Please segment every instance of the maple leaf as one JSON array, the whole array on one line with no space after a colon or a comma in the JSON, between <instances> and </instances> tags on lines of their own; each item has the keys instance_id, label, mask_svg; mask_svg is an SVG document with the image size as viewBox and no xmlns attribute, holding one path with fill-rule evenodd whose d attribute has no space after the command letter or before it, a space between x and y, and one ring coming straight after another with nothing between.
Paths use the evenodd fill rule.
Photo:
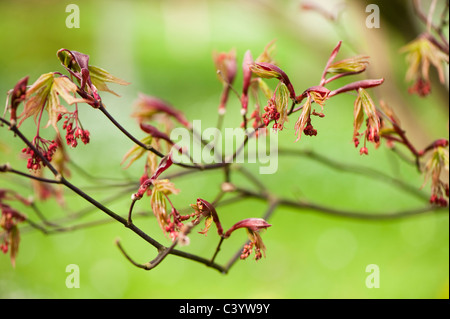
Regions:
<instances>
[{"instance_id":1,"label":"maple leaf","mask_svg":"<svg viewBox=\"0 0 450 319\"><path fill-rule=\"evenodd\" d=\"M70 79L52 72L50 73L42 74L31 86L26 93L26 103L23 111L19 116L20 119L19 126L29 117L34 116L35 123L39 114L45 110L47 110L49 118L48 124L46 126L52 125L59 135L59 131L56 125L58 119L58 115L62 113L68 113L68 110L60 102L60 97L69 105L86 102L84 99L75 97L78 88Z\"/></svg>"}]
</instances>

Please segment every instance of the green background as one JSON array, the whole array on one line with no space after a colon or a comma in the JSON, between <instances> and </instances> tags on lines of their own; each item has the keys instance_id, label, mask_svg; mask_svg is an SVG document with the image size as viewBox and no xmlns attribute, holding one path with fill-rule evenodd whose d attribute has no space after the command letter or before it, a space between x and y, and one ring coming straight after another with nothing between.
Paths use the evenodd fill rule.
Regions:
<instances>
[{"instance_id":1,"label":"green background","mask_svg":"<svg viewBox=\"0 0 450 319\"><path fill-rule=\"evenodd\" d=\"M276 39L276 60L290 78L298 94L303 90L318 83L329 54L339 40L344 40L338 59L360 54L371 55L371 64L366 73L371 78L386 78L383 86L371 91L395 109L412 141L420 149L436 138L448 138L448 95L432 71L433 94L424 99L408 94L404 77L407 65L398 50L423 30L404 1L379 2L382 26L378 29L365 28L366 11L362 2L348 2L337 28L315 12L301 11L299 1L172 1L77 1L80 11L80 29L70 29L65 26L67 1L1 1L0 92L6 92L23 76L29 75L31 83L43 73L62 70L56 55L57 49L64 48L90 54L90 64L102 67L132 84L126 87L110 86L121 98L105 93L101 95L110 113L139 138L145 136L130 117L133 103L139 92L161 97L183 111L189 120L201 119L203 128L215 126L221 90L212 61L212 51L228 51L235 47L240 67L245 50L250 49L256 58L271 40ZM257 262L251 259L237 262L226 276L197 263L171 255L155 269L148 272L134 267L121 255L113 241L118 238L135 261L144 263L154 258L156 250L118 223L112 222L103 225L50 235L23 226L19 254L14 269L7 255L0 256L0 297L5 298L448 298L449 258L449 221L447 212L433 212L409 218L388 221L351 219L309 211L279 207L269 221L273 226L262 234L268 257ZM339 171L302 156L279 157L277 174L259 176L274 194L293 199L301 199L344 210L387 213L427 206L428 184L422 189L425 199L419 199L391 184L361 175ZM74 169L71 181L99 200L115 197L107 206L123 216L128 211L130 194L135 191L116 184L136 180L142 173L142 160L125 170L120 165L123 156L133 145L99 113L85 104L80 107L82 124L91 132L91 143L69 151L72 160L97 178L87 178ZM325 104L325 118L315 120L318 137L304 137L296 144L294 132L295 114L279 136L279 145L285 148L314 151L338 162L380 170L419 189L424 180L415 168L405 163L383 145L377 150L369 145L369 156L361 157L352 144L354 95L337 96ZM181 193L172 197L176 207L186 208L199 197L212 201L219 189L224 173L211 171L182 177L173 181ZM245 200L217 209L225 229L244 218L262 216L267 207L262 201ZM17 154L25 146L3 127L0 131L0 163L9 162L17 169L26 171L26 161ZM90 206L67 190L67 207L61 208L53 199L37 205L50 220L61 220ZM207 237L196 233L190 234L191 244L181 249L210 258L218 241L213 226ZM216 262L226 263L247 237L242 229L224 243ZM0 188L10 187L27 197L34 193L27 180L16 176L1 175ZM136 224L156 239L168 245L154 218L136 218ZM240 124L239 101L231 95L224 127L235 127ZM66 288L66 266L77 264L80 270L80 289ZM366 288L366 266L376 263L380 270L380 288ZM109 221L101 211L91 211L82 219L66 224L73 225L89 221ZM137 211L150 211L149 200L145 198L135 206ZM29 137L34 136L31 118L22 127ZM331 11L336 10L337 1L319 1ZM240 185L251 185L237 174L232 181ZM235 87L239 92L243 77L239 72ZM32 211L24 209L30 219L37 220ZM251 163L248 168L257 174L258 166ZM329 87L346 84L347 79ZM46 138L54 134L49 127Z\"/></svg>"}]
</instances>

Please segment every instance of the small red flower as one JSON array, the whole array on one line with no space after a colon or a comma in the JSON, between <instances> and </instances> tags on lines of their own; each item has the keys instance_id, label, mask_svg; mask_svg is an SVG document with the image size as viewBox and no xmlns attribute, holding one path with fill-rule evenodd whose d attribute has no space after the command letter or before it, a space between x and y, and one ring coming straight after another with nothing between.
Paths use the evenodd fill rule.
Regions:
<instances>
[{"instance_id":1,"label":"small red flower","mask_svg":"<svg viewBox=\"0 0 450 319\"><path fill-rule=\"evenodd\" d=\"M73 111L75 112L65 115L65 120L63 124L63 129L66 130L66 143L74 149L78 144L77 138L81 140L86 146L90 141L90 131L83 129L78 117L78 111Z\"/></svg>"},{"instance_id":2,"label":"small red flower","mask_svg":"<svg viewBox=\"0 0 450 319\"><path fill-rule=\"evenodd\" d=\"M420 97L424 97L431 93L431 84L429 80L426 80L422 77L418 77L414 84L407 90L411 94L417 93Z\"/></svg>"},{"instance_id":3,"label":"small red flower","mask_svg":"<svg viewBox=\"0 0 450 319\"><path fill-rule=\"evenodd\" d=\"M445 69L444 65L448 65L449 60L448 53L443 52L436 44L435 40L426 33L423 33L400 50L401 52L406 53L406 58L408 65L406 76L406 81L414 81L414 83L409 89L409 93L416 93L423 98L431 92L431 88L429 72L430 66L434 66L438 74L441 84L445 83Z\"/></svg>"},{"instance_id":4,"label":"small red flower","mask_svg":"<svg viewBox=\"0 0 450 319\"><path fill-rule=\"evenodd\" d=\"M366 155L368 154L368 150L366 146L366 141L373 143L377 148L380 144L380 131L382 122L378 113L375 105L372 99L368 93L362 88L358 88L358 96L354 104L354 118L353 127L354 125L353 142L357 148L359 144L359 137L364 135L364 146L360 150L361 155L365 154ZM367 116L366 122L366 128L363 133L359 133L360 128L364 122L365 116Z\"/></svg>"},{"instance_id":5,"label":"small red flower","mask_svg":"<svg viewBox=\"0 0 450 319\"><path fill-rule=\"evenodd\" d=\"M275 121L273 128L276 129L278 128L278 124L277 122L280 118L280 114L277 110L277 108L274 99L270 99L268 102L267 106L264 107L265 114L264 112L262 115L262 119L265 125L268 126L269 122L273 120Z\"/></svg>"},{"instance_id":6,"label":"small red flower","mask_svg":"<svg viewBox=\"0 0 450 319\"><path fill-rule=\"evenodd\" d=\"M431 155L425 167L424 171L425 179L424 183L422 187L431 179L431 192L430 203L443 207L447 207L448 203L447 199L444 198L449 196L449 187L448 182L442 180L441 176L444 170L448 172L449 155L447 150L445 149L448 145L448 141L444 140L439 140L434 143L440 146L435 146Z\"/></svg>"},{"instance_id":7,"label":"small red flower","mask_svg":"<svg viewBox=\"0 0 450 319\"><path fill-rule=\"evenodd\" d=\"M240 228L246 228L250 240L249 244L245 245L241 255L241 259L246 259L251 253L253 249L255 252L255 260L260 260L264 254L265 258L265 250L266 248L263 242L259 232L271 226L264 219L260 218L248 218L238 222L234 225L224 234L223 238L228 238L232 232Z\"/></svg>"},{"instance_id":8,"label":"small red flower","mask_svg":"<svg viewBox=\"0 0 450 319\"><path fill-rule=\"evenodd\" d=\"M33 139L32 143L35 149L49 162L51 161L53 156L55 153L58 146L55 141L50 141L40 137L41 136L37 136ZM41 167L46 165L41 156L30 147L22 149L22 153L24 153L29 156L27 164L27 168L35 171L41 169Z\"/></svg>"},{"instance_id":9,"label":"small red flower","mask_svg":"<svg viewBox=\"0 0 450 319\"><path fill-rule=\"evenodd\" d=\"M364 148L363 146L360 150L360 155L368 155L368 148L364 146Z\"/></svg>"}]
</instances>

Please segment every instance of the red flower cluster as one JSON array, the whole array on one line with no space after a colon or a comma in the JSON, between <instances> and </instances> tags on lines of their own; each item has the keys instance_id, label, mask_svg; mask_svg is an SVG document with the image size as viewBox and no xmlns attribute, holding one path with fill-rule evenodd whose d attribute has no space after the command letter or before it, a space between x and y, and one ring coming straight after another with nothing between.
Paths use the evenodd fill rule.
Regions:
<instances>
[{"instance_id":1,"label":"red flower cluster","mask_svg":"<svg viewBox=\"0 0 450 319\"><path fill-rule=\"evenodd\" d=\"M428 81L421 77L419 77L416 81L408 90L409 93L412 94L416 93L417 94L421 97L424 97L431 93L431 85L430 81Z\"/></svg>"},{"instance_id":2,"label":"red flower cluster","mask_svg":"<svg viewBox=\"0 0 450 319\"><path fill-rule=\"evenodd\" d=\"M167 221L167 225L165 228L165 232L169 234L169 237L173 240L174 240L178 237L179 233L179 232L183 227L184 226L183 221L185 221L191 218L196 216L196 213L194 213L186 215L180 215L178 211L173 207L172 210L171 214L173 218L173 221L170 220L170 217Z\"/></svg>"},{"instance_id":3,"label":"red flower cluster","mask_svg":"<svg viewBox=\"0 0 450 319\"><path fill-rule=\"evenodd\" d=\"M360 155L368 155L368 148L365 146L363 146L360 150ZM357 140L355 140L355 144L356 146L354 147L357 147L357 144L359 144L359 141Z\"/></svg>"},{"instance_id":4,"label":"red flower cluster","mask_svg":"<svg viewBox=\"0 0 450 319\"><path fill-rule=\"evenodd\" d=\"M46 160L50 162L52 158L55 153L58 146L56 142L47 140L38 136L33 139L33 145L38 152L43 155ZM22 152L29 156L27 164L27 168L31 170L39 170L42 166L46 166L41 157L32 149L32 148L29 147L22 149Z\"/></svg>"},{"instance_id":5,"label":"red flower cluster","mask_svg":"<svg viewBox=\"0 0 450 319\"><path fill-rule=\"evenodd\" d=\"M375 123L369 119L367 120L366 139L366 140L375 144L376 145L378 145L380 142L380 138L379 131L380 127L381 119L382 118L378 117L378 121L375 121Z\"/></svg>"},{"instance_id":6,"label":"red flower cluster","mask_svg":"<svg viewBox=\"0 0 450 319\"><path fill-rule=\"evenodd\" d=\"M307 125L306 126L303 130L304 134L308 136L316 136L317 134L317 130L315 129L314 128L311 123L311 119L310 117L307 121Z\"/></svg>"},{"instance_id":7,"label":"red flower cluster","mask_svg":"<svg viewBox=\"0 0 450 319\"><path fill-rule=\"evenodd\" d=\"M430 204L435 204L441 207L447 207L448 203L446 199L442 196L439 196L435 194L432 194L430 198ZM447 187L446 194L448 198L448 185Z\"/></svg>"},{"instance_id":8,"label":"red flower cluster","mask_svg":"<svg viewBox=\"0 0 450 319\"><path fill-rule=\"evenodd\" d=\"M66 131L66 139L67 145L72 146L70 147L75 148L78 144L78 143L77 139L81 139L81 141L85 144L89 143L90 139L90 134L88 130L85 130L80 127L76 113L74 112L71 117L65 116L66 119L63 124L63 129L67 130ZM74 125L73 125L75 121L75 127L73 127Z\"/></svg>"},{"instance_id":9,"label":"red flower cluster","mask_svg":"<svg viewBox=\"0 0 450 319\"><path fill-rule=\"evenodd\" d=\"M25 221L26 217L13 208L6 204L2 203L0 203L1 214L0 225L3 229L7 231L11 230L13 226L20 222Z\"/></svg>"},{"instance_id":10,"label":"red flower cluster","mask_svg":"<svg viewBox=\"0 0 450 319\"><path fill-rule=\"evenodd\" d=\"M273 99L268 100L268 105L264 107L265 114L264 112L262 115L262 119L265 125L268 126L269 122L272 120L276 121L273 125L273 129L277 129L281 130L283 127L276 122L280 119L280 114L277 110L276 104L275 103Z\"/></svg>"},{"instance_id":11,"label":"red flower cluster","mask_svg":"<svg viewBox=\"0 0 450 319\"><path fill-rule=\"evenodd\" d=\"M240 256L241 259L246 259L251 253L254 248L255 253L255 257L254 257L256 261L260 259L264 256L265 258L265 246L260 235L260 231L266 229L271 226L264 219L258 218L247 218L236 223L224 234L224 238L228 238L234 230L241 228L246 228L248 236L250 240L250 243L245 245L242 252Z\"/></svg>"},{"instance_id":12,"label":"red flower cluster","mask_svg":"<svg viewBox=\"0 0 450 319\"><path fill-rule=\"evenodd\" d=\"M249 257L249 256L252 252L254 246L255 246L253 241L248 244L244 245L244 247L240 256L240 259L244 260L245 259ZM255 248L255 260L258 260L262 258L262 256L261 249L260 249L256 247Z\"/></svg>"}]
</instances>

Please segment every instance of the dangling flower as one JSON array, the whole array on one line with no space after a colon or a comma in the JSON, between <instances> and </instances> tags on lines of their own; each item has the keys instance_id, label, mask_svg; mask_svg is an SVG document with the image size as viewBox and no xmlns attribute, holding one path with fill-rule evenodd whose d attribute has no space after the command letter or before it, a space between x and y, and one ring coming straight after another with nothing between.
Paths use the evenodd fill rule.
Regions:
<instances>
[{"instance_id":1,"label":"dangling flower","mask_svg":"<svg viewBox=\"0 0 450 319\"><path fill-rule=\"evenodd\" d=\"M27 168L34 171L40 170L42 166L46 166L46 162L41 158L44 157L49 163L52 159L52 158L56 151L58 144L54 141L50 141L40 137L41 136L37 136L33 139L32 144L38 153L34 151L31 147L29 147L22 149L22 153L25 153L28 157Z\"/></svg>"},{"instance_id":2,"label":"dangling flower","mask_svg":"<svg viewBox=\"0 0 450 319\"><path fill-rule=\"evenodd\" d=\"M447 150L444 148L448 146L448 141L445 141L445 143L439 143L443 146L436 146L433 151L430 158L427 163L424 170L425 174L425 179L424 183L422 187L431 179L431 192L430 203L435 204L442 207L446 207L448 204L448 200L444 199L449 197L449 184L441 180L441 175L445 169L448 175L449 165L449 155Z\"/></svg>"},{"instance_id":3,"label":"dangling flower","mask_svg":"<svg viewBox=\"0 0 450 319\"><path fill-rule=\"evenodd\" d=\"M161 229L165 232L167 227L170 223L170 217L167 213L167 208L166 197L172 194L178 194L179 190L175 188L174 184L167 179L156 179L152 181L153 187L150 201L152 210L156 218Z\"/></svg>"},{"instance_id":4,"label":"dangling flower","mask_svg":"<svg viewBox=\"0 0 450 319\"><path fill-rule=\"evenodd\" d=\"M277 129L277 122L280 117L280 113L277 110L275 102L273 99L269 99L271 100L268 100L268 104L264 108L265 113L262 114L262 118L265 125L268 126L269 122L273 120L275 121L274 127L272 128Z\"/></svg>"},{"instance_id":5,"label":"dangling flower","mask_svg":"<svg viewBox=\"0 0 450 319\"><path fill-rule=\"evenodd\" d=\"M90 142L90 132L84 129L82 125L78 116L78 111L76 111L69 113L63 117L65 118L63 125L63 129L66 130L66 142L70 147L75 148L78 144L78 138L86 145Z\"/></svg>"},{"instance_id":6,"label":"dangling flower","mask_svg":"<svg viewBox=\"0 0 450 319\"><path fill-rule=\"evenodd\" d=\"M296 141L300 140L302 132L306 135L313 136L317 136L317 130L314 129L311 123L311 114L316 115L320 117L324 117L324 113L316 113L315 111L311 113L311 106L313 102L321 106L323 112L324 103L327 101L330 95L330 90L322 86L315 86L308 89L301 95L297 98L297 101L300 101L306 97L306 101L303 105L301 114L299 118L295 124L295 128L297 137Z\"/></svg>"},{"instance_id":7,"label":"dangling flower","mask_svg":"<svg viewBox=\"0 0 450 319\"><path fill-rule=\"evenodd\" d=\"M360 135L359 131L364 121L364 113L367 117L366 124L366 129L364 135L364 145L360 152L361 155L365 154L366 155L368 154L368 150L366 146L366 141L373 142L377 148L380 143L380 130L381 122L374 103L367 91L362 88L358 88L358 96L354 104L354 122L353 124L354 128L353 139L356 148L359 144L359 137Z\"/></svg>"},{"instance_id":8,"label":"dangling flower","mask_svg":"<svg viewBox=\"0 0 450 319\"><path fill-rule=\"evenodd\" d=\"M241 228L246 228L248 236L250 240L250 243L244 246L244 249L241 255L241 259L246 259L251 253L253 248L255 252L255 260L259 260L264 256L265 258L265 252L266 248L264 244L260 235L260 231L266 229L271 226L264 219L260 218L249 218L240 221L235 224L224 234L223 238L228 238L232 233L234 231Z\"/></svg>"},{"instance_id":9,"label":"dangling flower","mask_svg":"<svg viewBox=\"0 0 450 319\"><path fill-rule=\"evenodd\" d=\"M414 81L414 83L409 90L410 93L417 93L418 95L423 97L427 95L431 92L431 85L429 77L429 71L430 65L433 65L436 69L438 73L440 82L445 84L445 78L443 65L448 64L449 60L448 54L446 54L433 43L426 34L422 34L417 38L401 49L401 51L407 54L406 59L409 65L406 75L406 81Z\"/></svg>"}]
</instances>

